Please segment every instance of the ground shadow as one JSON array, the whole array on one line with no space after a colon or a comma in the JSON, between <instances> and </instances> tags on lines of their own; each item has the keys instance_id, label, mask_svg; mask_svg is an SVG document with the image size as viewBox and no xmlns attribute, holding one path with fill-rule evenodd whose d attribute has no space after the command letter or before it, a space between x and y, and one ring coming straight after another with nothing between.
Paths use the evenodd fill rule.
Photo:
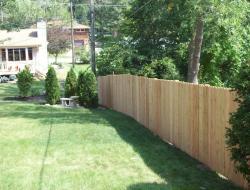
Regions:
<instances>
[{"instance_id":1,"label":"ground shadow","mask_svg":"<svg viewBox=\"0 0 250 190\"><path fill-rule=\"evenodd\" d=\"M153 135L150 131L139 124L131 118L110 110L100 109L64 109L52 108L44 106L34 106L26 104L16 106L14 111L1 112L0 117L27 118L37 120L43 124L51 124L50 118L53 118L53 125L60 124L89 124L91 123L96 124L100 123L104 124L115 129L120 137L126 142L132 146L134 151L140 155L146 165L156 174L163 179L164 182L160 184L154 183L146 183L132 184L126 189L131 190L159 190L204 190L208 189L215 190L235 190L240 188L236 187L231 183L226 180L219 177L216 173L206 169L206 167L201 167L201 163L193 159L183 152L164 142L158 137ZM46 160L51 135L52 127L50 127L47 143L44 154L40 175L40 186L42 185L44 169L44 165ZM49 113L50 108L53 112Z\"/></svg>"},{"instance_id":2,"label":"ground shadow","mask_svg":"<svg viewBox=\"0 0 250 190\"><path fill-rule=\"evenodd\" d=\"M105 118L110 124L110 126L114 128L123 140L130 144L133 148L141 157L145 163L150 168L166 182L161 184L153 183L146 183L134 184L126 188L129 190L174 190L191 190L210 189L225 190L242 189L235 186L230 182L218 176L216 173L209 170L199 162L193 159L185 153L174 147L162 141L159 137L155 136L147 129L136 122L131 118L116 112L110 111L106 111L92 110L93 114L98 116L100 118Z\"/></svg>"}]
</instances>

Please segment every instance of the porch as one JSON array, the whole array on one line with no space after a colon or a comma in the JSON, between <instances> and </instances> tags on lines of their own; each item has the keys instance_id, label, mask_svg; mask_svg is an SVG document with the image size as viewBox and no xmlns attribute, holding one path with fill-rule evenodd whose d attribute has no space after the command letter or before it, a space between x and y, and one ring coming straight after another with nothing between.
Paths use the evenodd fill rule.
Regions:
<instances>
[{"instance_id":1,"label":"porch","mask_svg":"<svg viewBox=\"0 0 250 190\"><path fill-rule=\"evenodd\" d=\"M3 48L1 49L0 60L0 75L14 75L18 73L26 67L28 67L32 73L35 73L36 57L37 52L37 48Z\"/></svg>"},{"instance_id":2,"label":"porch","mask_svg":"<svg viewBox=\"0 0 250 190\"><path fill-rule=\"evenodd\" d=\"M26 67L28 67L30 69L31 73L35 73L35 62L33 61L22 61L18 62L0 62L0 75L15 75L17 74Z\"/></svg>"}]
</instances>

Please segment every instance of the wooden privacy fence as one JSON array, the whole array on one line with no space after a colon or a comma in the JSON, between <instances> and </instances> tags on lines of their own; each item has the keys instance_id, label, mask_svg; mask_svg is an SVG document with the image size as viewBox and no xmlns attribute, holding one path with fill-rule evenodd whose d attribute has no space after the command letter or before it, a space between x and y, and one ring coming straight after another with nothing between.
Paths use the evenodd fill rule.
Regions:
<instances>
[{"instance_id":1,"label":"wooden privacy fence","mask_svg":"<svg viewBox=\"0 0 250 190\"><path fill-rule=\"evenodd\" d=\"M233 164L230 160L230 154L226 147L225 140L225 134L226 128L230 127L228 122L231 113L237 109L237 103L234 102L235 94L228 89L212 87L203 85L197 85L176 81L159 80L129 75L111 75L98 78L99 104L115 110L121 112L130 116L159 136L165 141L172 143L186 153L210 167L213 170L225 176L237 184L243 187L247 186L241 175L234 172Z\"/></svg>"}]
</instances>

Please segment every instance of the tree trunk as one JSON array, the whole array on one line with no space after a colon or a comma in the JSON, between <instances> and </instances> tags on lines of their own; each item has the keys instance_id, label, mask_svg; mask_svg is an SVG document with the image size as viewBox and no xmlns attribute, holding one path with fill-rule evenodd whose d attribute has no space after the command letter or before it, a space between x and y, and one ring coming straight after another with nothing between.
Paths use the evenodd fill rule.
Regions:
<instances>
[{"instance_id":1,"label":"tree trunk","mask_svg":"<svg viewBox=\"0 0 250 190\"><path fill-rule=\"evenodd\" d=\"M58 58L58 54L56 54L55 57L55 64L57 64Z\"/></svg>"},{"instance_id":2,"label":"tree trunk","mask_svg":"<svg viewBox=\"0 0 250 190\"><path fill-rule=\"evenodd\" d=\"M201 51L203 40L203 33L204 25L203 18L200 16L198 16L196 22L195 27L195 31L191 41L189 45L189 56L188 75L188 82L198 84L198 76L200 64L200 59Z\"/></svg>"}]
</instances>

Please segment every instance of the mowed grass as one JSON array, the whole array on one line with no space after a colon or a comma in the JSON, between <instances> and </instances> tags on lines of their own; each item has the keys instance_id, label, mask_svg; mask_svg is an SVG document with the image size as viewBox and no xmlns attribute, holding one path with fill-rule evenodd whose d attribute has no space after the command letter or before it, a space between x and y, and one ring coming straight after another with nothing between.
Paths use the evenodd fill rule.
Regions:
<instances>
[{"instance_id":1,"label":"mowed grass","mask_svg":"<svg viewBox=\"0 0 250 190\"><path fill-rule=\"evenodd\" d=\"M0 102L0 190L7 190L126 190L232 190L241 189L234 186L229 182L221 178L215 173L208 170L199 163L188 156L184 153L165 143L146 129L130 118L114 111L102 109L65 109L35 104L19 102ZM5 89L7 85L0 85L0 93L4 93L8 95L11 91L15 92L14 84L8 85L10 90L9 92Z\"/></svg>"},{"instance_id":2,"label":"mowed grass","mask_svg":"<svg viewBox=\"0 0 250 190\"><path fill-rule=\"evenodd\" d=\"M19 96L19 91L17 85L18 84L8 83L0 83L0 101L3 100L7 100L12 99ZM43 92L45 88L44 85L44 81L42 80L35 80L33 83L31 90L29 95L30 95L35 92L40 93L42 93Z\"/></svg>"}]
</instances>

